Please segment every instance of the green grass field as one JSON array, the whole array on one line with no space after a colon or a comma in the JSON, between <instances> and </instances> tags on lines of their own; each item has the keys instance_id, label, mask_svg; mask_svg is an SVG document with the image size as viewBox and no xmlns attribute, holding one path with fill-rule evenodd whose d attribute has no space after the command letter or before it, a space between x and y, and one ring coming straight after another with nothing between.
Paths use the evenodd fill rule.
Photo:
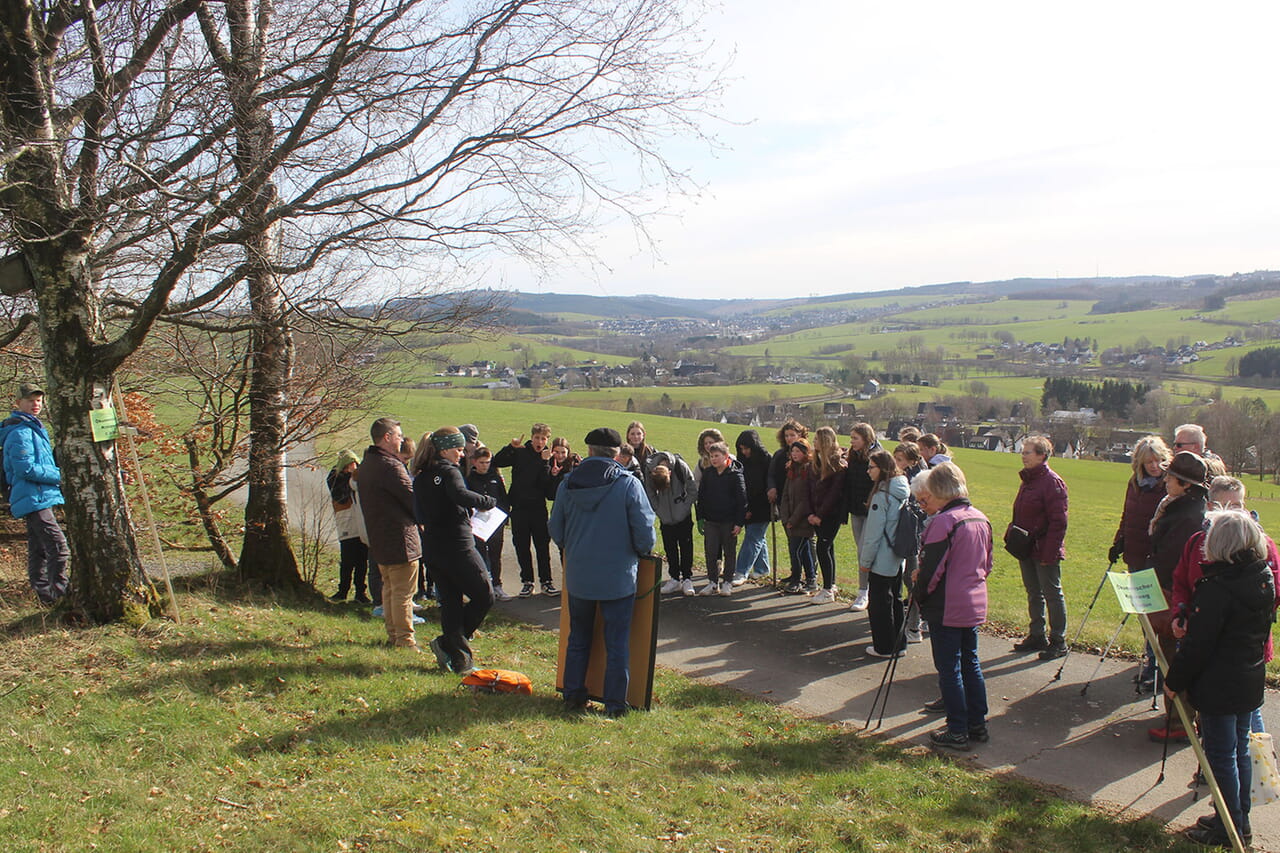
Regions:
<instances>
[{"instance_id":1,"label":"green grass field","mask_svg":"<svg viewBox=\"0 0 1280 853\"><path fill-rule=\"evenodd\" d=\"M1063 576L1073 633L1107 566L1106 555L1117 528L1130 468L1121 464L1089 460L1053 459L1051 464L1069 486L1071 507ZM631 417L619 412L600 412L567 406L433 398L422 392L408 392L387 401L385 413L403 419L407 434L417 436L445 424L474 423L480 427L482 441L494 448L528 433L530 424L541 420L551 425L553 435L566 435L575 449L581 450L581 438L596 426L612 426L623 433ZM975 505L989 516L998 539L1009 522L1019 480L1020 457L1014 454L960 449L954 452L955 460L966 473ZM991 597L990 620L995 627L1012 633L1026 627L1025 595L1016 561L997 549L994 571L989 582ZM721 429L731 446L742 428L674 418L643 416L649 442L660 449L676 450L692 463L698 433L711 425ZM1115 596L1105 589L1082 637L1082 643L1102 646L1122 617ZM1248 480L1249 503L1269 531L1280 525L1280 485ZM847 527L837 539L837 582L846 594L856 588L854 543ZM1143 647L1140 629L1132 623L1121 636L1121 647L1135 653ZM364 446L365 439L354 432L344 439L352 447ZM767 447L776 447L776 439L767 429L760 432ZM340 444L335 443L325 449L328 459ZM1275 663L1272 671L1280 674L1280 663Z\"/></svg>"}]
</instances>

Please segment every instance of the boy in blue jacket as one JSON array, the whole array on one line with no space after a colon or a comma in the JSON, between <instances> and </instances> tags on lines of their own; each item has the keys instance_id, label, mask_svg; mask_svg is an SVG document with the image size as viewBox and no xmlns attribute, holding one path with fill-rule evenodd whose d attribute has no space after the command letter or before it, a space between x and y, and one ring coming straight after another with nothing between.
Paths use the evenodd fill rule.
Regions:
<instances>
[{"instance_id":1,"label":"boy in blue jacket","mask_svg":"<svg viewBox=\"0 0 1280 853\"><path fill-rule=\"evenodd\" d=\"M51 509L65 503L60 488L60 471L55 461L49 437L39 418L44 402L44 391L34 384L25 383L20 386L15 409L0 427L0 443L3 447L3 462L12 514L26 522L28 542L28 570L30 583L40 601L49 606L67 594L69 582L66 573L69 551L65 536Z\"/></svg>"}]
</instances>

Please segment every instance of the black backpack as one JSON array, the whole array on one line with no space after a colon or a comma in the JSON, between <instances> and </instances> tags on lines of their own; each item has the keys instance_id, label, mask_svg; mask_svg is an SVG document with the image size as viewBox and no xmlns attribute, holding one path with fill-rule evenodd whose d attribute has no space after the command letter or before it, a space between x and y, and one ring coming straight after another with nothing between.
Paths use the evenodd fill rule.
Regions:
<instances>
[{"instance_id":1,"label":"black backpack","mask_svg":"<svg viewBox=\"0 0 1280 853\"><path fill-rule=\"evenodd\" d=\"M897 557L908 558L917 556L921 546L921 539L926 517L924 512L913 497L909 497L903 504L899 512L895 536L890 541L891 548Z\"/></svg>"}]
</instances>

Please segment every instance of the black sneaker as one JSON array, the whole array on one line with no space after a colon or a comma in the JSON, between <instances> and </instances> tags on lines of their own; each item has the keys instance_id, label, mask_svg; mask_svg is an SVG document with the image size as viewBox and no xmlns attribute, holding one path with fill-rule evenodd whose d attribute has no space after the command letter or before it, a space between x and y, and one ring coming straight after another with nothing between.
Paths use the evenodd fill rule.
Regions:
<instances>
[{"instance_id":1,"label":"black sneaker","mask_svg":"<svg viewBox=\"0 0 1280 853\"><path fill-rule=\"evenodd\" d=\"M954 733L945 727L929 733L931 744L936 747L961 751L969 751L970 747L967 734Z\"/></svg>"},{"instance_id":2,"label":"black sneaker","mask_svg":"<svg viewBox=\"0 0 1280 853\"><path fill-rule=\"evenodd\" d=\"M532 596L534 589L534 585L531 581L523 584L519 596L521 598L528 598Z\"/></svg>"},{"instance_id":3,"label":"black sneaker","mask_svg":"<svg viewBox=\"0 0 1280 853\"><path fill-rule=\"evenodd\" d=\"M967 736L970 742L985 743L989 742L989 731L985 724L981 726L969 728Z\"/></svg>"},{"instance_id":4,"label":"black sneaker","mask_svg":"<svg viewBox=\"0 0 1280 853\"><path fill-rule=\"evenodd\" d=\"M559 595L559 591L551 580L542 584L542 594L549 596L554 596Z\"/></svg>"},{"instance_id":5,"label":"black sneaker","mask_svg":"<svg viewBox=\"0 0 1280 853\"><path fill-rule=\"evenodd\" d=\"M1068 648L1064 645L1053 645L1039 652L1038 657L1040 661L1047 661L1064 657L1068 654Z\"/></svg>"},{"instance_id":6,"label":"black sneaker","mask_svg":"<svg viewBox=\"0 0 1280 853\"><path fill-rule=\"evenodd\" d=\"M330 598L331 601L342 602L346 600L346 593L340 592L335 592Z\"/></svg>"},{"instance_id":7,"label":"black sneaker","mask_svg":"<svg viewBox=\"0 0 1280 853\"><path fill-rule=\"evenodd\" d=\"M946 713L946 706L944 700L940 697L924 704L923 709L929 713Z\"/></svg>"},{"instance_id":8,"label":"black sneaker","mask_svg":"<svg viewBox=\"0 0 1280 853\"><path fill-rule=\"evenodd\" d=\"M1043 637L1028 637L1014 644L1012 648L1014 652L1022 653L1037 652L1048 649L1049 645L1047 639Z\"/></svg>"},{"instance_id":9,"label":"black sneaker","mask_svg":"<svg viewBox=\"0 0 1280 853\"><path fill-rule=\"evenodd\" d=\"M366 604L372 604L371 600L366 594L362 593L357 593L354 599L355 603Z\"/></svg>"},{"instance_id":10,"label":"black sneaker","mask_svg":"<svg viewBox=\"0 0 1280 853\"><path fill-rule=\"evenodd\" d=\"M440 642L440 637L430 640L429 646L435 657L437 664L442 671L449 672L454 671L449 655L443 648Z\"/></svg>"},{"instance_id":11,"label":"black sneaker","mask_svg":"<svg viewBox=\"0 0 1280 853\"><path fill-rule=\"evenodd\" d=\"M800 595L804 594L805 590L804 586L798 582L793 582L786 585L782 590L783 594L790 595Z\"/></svg>"}]
</instances>

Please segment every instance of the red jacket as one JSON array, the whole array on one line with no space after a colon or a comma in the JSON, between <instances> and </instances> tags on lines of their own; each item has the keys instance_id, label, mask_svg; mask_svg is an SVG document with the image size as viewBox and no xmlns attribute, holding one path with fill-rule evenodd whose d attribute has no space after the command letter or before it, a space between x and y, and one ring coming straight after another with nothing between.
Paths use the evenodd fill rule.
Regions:
<instances>
[{"instance_id":1,"label":"red jacket","mask_svg":"<svg viewBox=\"0 0 1280 853\"><path fill-rule=\"evenodd\" d=\"M1013 505L1012 523L1028 531L1034 541L1033 559L1039 563L1051 563L1060 561L1065 557L1064 542L1068 520L1068 490L1060 476L1045 463L1034 468L1020 470L1019 474L1022 482Z\"/></svg>"},{"instance_id":2,"label":"red jacket","mask_svg":"<svg viewBox=\"0 0 1280 853\"><path fill-rule=\"evenodd\" d=\"M1205 532L1201 530L1193 534L1187 541L1179 561L1174 570L1172 594L1170 605L1172 612L1176 615L1182 607L1189 611L1196 583L1203 575L1202 565L1203 557L1202 550ZM1274 541L1267 535L1267 558L1276 586L1277 605L1280 605L1280 554ZM1264 660L1269 662L1273 657L1272 637L1268 633L1264 648Z\"/></svg>"}]
</instances>

